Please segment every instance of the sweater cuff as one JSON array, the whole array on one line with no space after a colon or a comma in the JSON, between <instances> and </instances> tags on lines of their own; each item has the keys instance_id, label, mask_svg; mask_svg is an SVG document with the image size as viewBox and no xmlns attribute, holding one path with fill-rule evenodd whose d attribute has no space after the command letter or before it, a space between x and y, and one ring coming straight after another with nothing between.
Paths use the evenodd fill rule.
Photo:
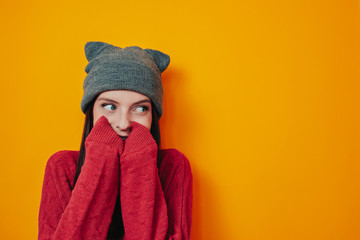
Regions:
<instances>
[{"instance_id":1,"label":"sweater cuff","mask_svg":"<svg viewBox=\"0 0 360 240\"><path fill-rule=\"evenodd\" d=\"M119 150L122 150L123 146L123 141L117 133L113 130L105 116L102 116L102 117L98 119L87 138L86 137L86 142L100 142L108 144L115 147L119 148Z\"/></svg>"},{"instance_id":2,"label":"sweater cuff","mask_svg":"<svg viewBox=\"0 0 360 240\"><path fill-rule=\"evenodd\" d=\"M131 125L131 131L128 138L125 141L125 149L127 149L131 151L131 152L143 149L145 147L151 145L155 148L157 148L158 147L152 135L148 129L144 126L134 121Z\"/></svg>"}]
</instances>

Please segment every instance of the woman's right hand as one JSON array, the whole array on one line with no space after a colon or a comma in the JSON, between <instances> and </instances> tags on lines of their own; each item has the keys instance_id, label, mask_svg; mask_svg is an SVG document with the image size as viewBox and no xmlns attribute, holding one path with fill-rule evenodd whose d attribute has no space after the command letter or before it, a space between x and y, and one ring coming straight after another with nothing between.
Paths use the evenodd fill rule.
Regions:
<instances>
[{"instance_id":1,"label":"woman's right hand","mask_svg":"<svg viewBox=\"0 0 360 240\"><path fill-rule=\"evenodd\" d=\"M88 147L91 142L99 142L104 143L113 147L117 149L119 153L119 157L121 155L123 151L124 143L120 136L117 134L111 126L108 120L105 116L101 116L96 122L93 127L86 139L85 142L85 147Z\"/></svg>"},{"instance_id":2,"label":"woman's right hand","mask_svg":"<svg viewBox=\"0 0 360 240\"><path fill-rule=\"evenodd\" d=\"M56 155L49 160L46 169L39 216L39 239L51 239L55 240L74 239L106 239L119 192L120 166L119 155L122 151L123 147L123 141L111 127L106 117L102 116L95 124L85 141L85 147L86 151L84 163L81 169L81 172L75 186L71 187L69 182L73 180L69 165L73 163L73 156L67 157L63 154Z\"/></svg>"}]
</instances>

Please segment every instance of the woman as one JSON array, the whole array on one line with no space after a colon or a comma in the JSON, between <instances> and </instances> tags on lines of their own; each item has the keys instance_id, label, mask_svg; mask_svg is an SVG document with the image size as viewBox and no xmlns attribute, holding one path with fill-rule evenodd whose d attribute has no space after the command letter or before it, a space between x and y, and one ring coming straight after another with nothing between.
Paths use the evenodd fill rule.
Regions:
<instances>
[{"instance_id":1,"label":"woman","mask_svg":"<svg viewBox=\"0 0 360 240\"><path fill-rule=\"evenodd\" d=\"M57 152L50 157L46 166L39 215L39 232L38 239L84 239L88 240L107 239L190 239L192 198L192 176L189 162L183 154L174 149L160 150L160 137L158 121L162 114L163 105L162 101L163 91L161 81L161 74L167 67L170 61L169 56L159 51L134 47L121 48L102 42L88 42L85 46L85 53L89 62L85 69L87 75L83 85L84 93L80 106L86 117L80 151L63 150Z\"/></svg>"}]
</instances>

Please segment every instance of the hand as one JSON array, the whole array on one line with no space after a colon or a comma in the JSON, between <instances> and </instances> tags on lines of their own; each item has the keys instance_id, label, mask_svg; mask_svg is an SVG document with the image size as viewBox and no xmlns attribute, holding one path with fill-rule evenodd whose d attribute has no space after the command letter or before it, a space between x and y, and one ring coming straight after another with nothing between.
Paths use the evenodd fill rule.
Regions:
<instances>
[{"instance_id":1,"label":"hand","mask_svg":"<svg viewBox=\"0 0 360 240\"><path fill-rule=\"evenodd\" d=\"M152 149L156 149L157 151L157 145L155 140L152 136L149 130L144 126L134 121L134 122L131 123L130 128L130 133L126 140L125 141L124 152L131 152L143 150L143 149L149 147L147 146L151 146Z\"/></svg>"},{"instance_id":2,"label":"hand","mask_svg":"<svg viewBox=\"0 0 360 240\"><path fill-rule=\"evenodd\" d=\"M93 142L93 141L105 143L113 146L117 148L122 151L119 153L122 153L123 146L123 142L121 138L119 136L113 129L110 124L108 120L105 116L101 116L96 122L95 124L91 130L85 141L85 145L89 142Z\"/></svg>"}]
</instances>

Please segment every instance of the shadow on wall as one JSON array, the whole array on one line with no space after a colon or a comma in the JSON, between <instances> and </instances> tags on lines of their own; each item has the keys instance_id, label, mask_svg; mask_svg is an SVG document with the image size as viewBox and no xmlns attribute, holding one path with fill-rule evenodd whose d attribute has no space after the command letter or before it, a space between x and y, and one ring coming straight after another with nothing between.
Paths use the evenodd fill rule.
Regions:
<instances>
[{"instance_id":1,"label":"shadow on wall","mask_svg":"<svg viewBox=\"0 0 360 240\"><path fill-rule=\"evenodd\" d=\"M192 112L193 110L191 107L187 94L186 95L187 90L185 86L187 80L183 71L172 67L163 73L162 81L164 90L164 108L163 115L160 121L162 145L168 148L171 147L186 149L189 145L189 140L191 136L192 120L195 116Z\"/></svg>"},{"instance_id":2,"label":"shadow on wall","mask_svg":"<svg viewBox=\"0 0 360 240\"><path fill-rule=\"evenodd\" d=\"M203 173L200 169L193 169L193 181L194 193L193 212L191 235L191 240L208 240L231 239L231 238L226 226L226 223L230 221L229 219L224 219L222 216L225 214L221 210L225 208L221 204L219 195L218 195L214 186L216 184L210 180L210 178Z\"/></svg>"},{"instance_id":3,"label":"shadow on wall","mask_svg":"<svg viewBox=\"0 0 360 240\"><path fill-rule=\"evenodd\" d=\"M201 161L197 161L193 156L201 156L201 145L197 141L195 131L203 126L196 120L199 118L192 107L191 101L187 88L191 86L189 83L191 80L182 69L171 68L164 72L162 81L164 89L164 113L160 121L162 142L161 145L165 148L176 148L185 154L188 158L191 165L193 177L193 205L192 218L191 239L199 240L204 239L225 239L226 233L224 227L218 227L225 224L226 220L221 218L221 207L218 195L216 193L216 189L211 181L211 177L206 177L196 163ZM219 221L224 223L219 225Z\"/></svg>"}]
</instances>

